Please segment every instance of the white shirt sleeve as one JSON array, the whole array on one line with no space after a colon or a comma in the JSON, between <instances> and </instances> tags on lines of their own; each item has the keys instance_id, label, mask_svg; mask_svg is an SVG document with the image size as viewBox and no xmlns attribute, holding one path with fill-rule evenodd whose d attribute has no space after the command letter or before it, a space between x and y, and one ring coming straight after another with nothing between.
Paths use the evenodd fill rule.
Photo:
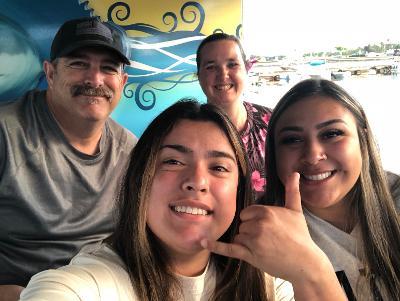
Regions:
<instances>
[{"instance_id":1,"label":"white shirt sleeve","mask_svg":"<svg viewBox=\"0 0 400 301\"><path fill-rule=\"evenodd\" d=\"M274 278L275 296L275 300L278 301L294 301L294 293L293 288L291 283L285 280L278 278Z\"/></svg>"},{"instance_id":2,"label":"white shirt sleeve","mask_svg":"<svg viewBox=\"0 0 400 301\"><path fill-rule=\"evenodd\" d=\"M92 301L100 301L100 293L95 279L91 278L90 274L79 268L81 267L66 266L56 270L50 270L44 271L32 277L27 287L21 292L20 300L41 301L49 301L53 300L60 301L79 301L83 300Z\"/></svg>"},{"instance_id":3,"label":"white shirt sleeve","mask_svg":"<svg viewBox=\"0 0 400 301\"><path fill-rule=\"evenodd\" d=\"M103 249L99 256L89 254L81 253L72 259L71 263L56 270L47 270L33 276L27 286L22 292L20 298L21 301L76 301L89 301L130 300L135 301L137 298L132 287L129 276L119 262L116 254L107 249Z\"/></svg>"}]
</instances>

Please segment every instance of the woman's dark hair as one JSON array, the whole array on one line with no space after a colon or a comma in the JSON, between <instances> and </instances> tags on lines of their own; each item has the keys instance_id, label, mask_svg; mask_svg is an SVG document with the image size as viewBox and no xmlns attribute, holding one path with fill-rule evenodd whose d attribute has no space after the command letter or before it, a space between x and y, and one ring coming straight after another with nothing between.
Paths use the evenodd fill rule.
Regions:
<instances>
[{"instance_id":1,"label":"woman's dark hair","mask_svg":"<svg viewBox=\"0 0 400 301\"><path fill-rule=\"evenodd\" d=\"M224 40L234 41L238 46L240 50L243 61L246 65L246 56L240 41L236 36L218 32L219 33L215 33L208 36L204 39L202 41L199 45L197 49L196 55L197 73L198 73L200 69L201 59L202 59L201 52L205 45L210 44L208 43Z\"/></svg>"},{"instance_id":2,"label":"woman's dark hair","mask_svg":"<svg viewBox=\"0 0 400 301\"><path fill-rule=\"evenodd\" d=\"M170 266L168 256L159 240L152 232L146 224L148 201L150 191L155 172L157 156L164 139L179 121L184 120L213 122L225 133L234 151L238 165L239 175L236 202L236 212L233 222L219 240L225 242L231 242L239 230L239 214L241 210L252 203L252 199L246 155L240 138L235 128L224 113L215 106L208 104L203 104L190 100L184 100L176 103L164 111L152 121L139 140L132 153L129 165L121 190L118 207L119 217L112 241L112 245L125 264L136 294L140 300L159 301L176 300L181 293L181 289ZM267 300L265 274L244 262L234 259L212 254L211 261L215 266L217 271L217 281L212 300Z\"/></svg>"},{"instance_id":3,"label":"woman's dark hair","mask_svg":"<svg viewBox=\"0 0 400 301\"><path fill-rule=\"evenodd\" d=\"M276 204L283 205L284 195L284 187L277 174L275 146L275 127L280 117L290 106L304 99L316 96L328 97L336 101L351 112L356 121L362 161L362 167L360 175L356 183L346 197L351 203L351 215L353 219L352 224L358 222L361 228L366 270L366 276L372 288L376 286L374 280L378 280L379 284L383 288L380 293L384 300L397 300L400 295L400 227L399 218L389 189L386 175L381 164L379 152L375 142L366 116L360 104L342 88L333 82L328 80L309 79L298 83L283 96L274 109L268 125L267 149L269 149L269 155L266 165L267 172L269 176L265 200L266 204Z\"/></svg>"}]
</instances>

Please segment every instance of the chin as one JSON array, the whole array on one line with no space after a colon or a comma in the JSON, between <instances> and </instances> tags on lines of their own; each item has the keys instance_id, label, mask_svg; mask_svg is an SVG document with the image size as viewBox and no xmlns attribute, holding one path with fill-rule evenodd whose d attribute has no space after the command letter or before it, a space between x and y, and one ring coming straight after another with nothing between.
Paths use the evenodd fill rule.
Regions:
<instances>
[{"instance_id":1,"label":"chin","mask_svg":"<svg viewBox=\"0 0 400 301\"><path fill-rule=\"evenodd\" d=\"M190 252L197 252L203 250L203 249L200 244L200 240L202 239L195 239L197 240L193 240L187 241L183 243L182 248L185 249Z\"/></svg>"},{"instance_id":2,"label":"chin","mask_svg":"<svg viewBox=\"0 0 400 301\"><path fill-rule=\"evenodd\" d=\"M318 197L319 196L314 196L311 198L303 198L302 201L305 205L308 208L323 209L327 209L332 208L338 205L340 202L333 198L330 198L322 196Z\"/></svg>"}]
</instances>

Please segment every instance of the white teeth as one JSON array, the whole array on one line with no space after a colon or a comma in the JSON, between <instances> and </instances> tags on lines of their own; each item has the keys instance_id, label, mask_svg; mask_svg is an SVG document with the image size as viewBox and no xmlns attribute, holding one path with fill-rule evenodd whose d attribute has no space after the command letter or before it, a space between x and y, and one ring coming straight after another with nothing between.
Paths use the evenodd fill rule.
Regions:
<instances>
[{"instance_id":1,"label":"white teeth","mask_svg":"<svg viewBox=\"0 0 400 301\"><path fill-rule=\"evenodd\" d=\"M216 88L218 90L224 91L229 90L232 86L232 84L227 84L223 85L217 85Z\"/></svg>"},{"instance_id":2,"label":"white teeth","mask_svg":"<svg viewBox=\"0 0 400 301\"><path fill-rule=\"evenodd\" d=\"M304 178L307 178L305 179L315 181L322 180L323 180L329 177L332 173L331 171L329 172L327 172L315 175L304 175L303 173Z\"/></svg>"},{"instance_id":3,"label":"white teeth","mask_svg":"<svg viewBox=\"0 0 400 301\"><path fill-rule=\"evenodd\" d=\"M195 215L204 215L204 216L208 214L206 210L199 208L187 206L173 206L172 209L177 212L180 212Z\"/></svg>"}]
</instances>

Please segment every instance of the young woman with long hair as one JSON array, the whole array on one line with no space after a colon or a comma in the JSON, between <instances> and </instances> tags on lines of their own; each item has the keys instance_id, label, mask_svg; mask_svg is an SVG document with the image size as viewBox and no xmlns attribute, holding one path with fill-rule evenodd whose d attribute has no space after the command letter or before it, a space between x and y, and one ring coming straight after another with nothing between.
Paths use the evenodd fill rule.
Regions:
<instances>
[{"instance_id":1,"label":"young woman with long hair","mask_svg":"<svg viewBox=\"0 0 400 301\"><path fill-rule=\"evenodd\" d=\"M283 96L276 106L270 120L267 146L270 151L267 163L269 182L266 195L266 203L283 205L285 201L284 179L289 174L295 172L300 173L300 194L305 216L313 239L317 244L329 257L349 300L398 300L400 293L400 225L395 203L389 190L387 176L382 167L378 149L365 113L360 104L343 89L332 81L324 80L310 79L298 83ZM397 175L389 174L392 191L396 196L399 184Z\"/></svg>"}]
</instances>

